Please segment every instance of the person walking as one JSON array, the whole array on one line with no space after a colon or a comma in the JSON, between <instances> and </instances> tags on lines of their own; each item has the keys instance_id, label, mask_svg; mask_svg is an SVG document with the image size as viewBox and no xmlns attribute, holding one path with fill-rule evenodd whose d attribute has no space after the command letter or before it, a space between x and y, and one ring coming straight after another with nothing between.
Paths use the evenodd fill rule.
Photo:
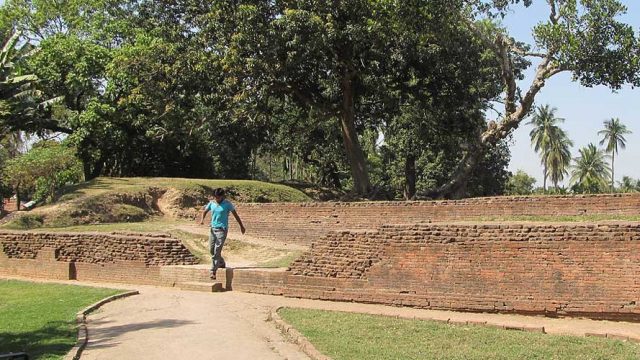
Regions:
<instances>
[{"instance_id":1,"label":"person walking","mask_svg":"<svg viewBox=\"0 0 640 360\"><path fill-rule=\"evenodd\" d=\"M218 268L225 268L226 264L221 254L228 231L228 223L229 213L232 213L239 225L242 234L245 234L245 228L234 206L230 201L225 199L225 191L221 188L216 188L213 193L213 197L208 204L203 207L200 223L203 226L206 214L210 211L212 211L209 238L209 249L211 256L212 263L210 273L210 278L216 280L216 273Z\"/></svg>"}]
</instances>

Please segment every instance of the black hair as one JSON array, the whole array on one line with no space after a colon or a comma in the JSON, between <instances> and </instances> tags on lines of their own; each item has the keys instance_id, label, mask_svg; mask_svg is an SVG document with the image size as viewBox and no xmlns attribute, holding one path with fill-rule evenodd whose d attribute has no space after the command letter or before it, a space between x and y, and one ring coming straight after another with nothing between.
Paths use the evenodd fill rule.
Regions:
<instances>
[{"instance_id":1,"label":"black hair","mask_svg":"<svg viewBox=\"0 0 640 360\"><path fill-rule=\"evenodd\" d=\"M225 190L222 188L215 188L213 192L214 196L225 196Z\"/></svg>"}]
</instances>

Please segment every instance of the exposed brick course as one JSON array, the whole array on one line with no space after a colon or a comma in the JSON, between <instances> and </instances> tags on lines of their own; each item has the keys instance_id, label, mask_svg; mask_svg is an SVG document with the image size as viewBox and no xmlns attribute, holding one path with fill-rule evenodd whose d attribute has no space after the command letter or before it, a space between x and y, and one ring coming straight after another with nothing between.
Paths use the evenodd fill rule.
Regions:
<instances>
[{"instance_id":1,"label":"exposed brick course","mask_svg":"<svg viewBox=\"0 0 640 360\"><path fill-rule=\"evenodd\" d=\"M251 236L305 244L320 238L331 231L342 230L374 229L383 224L410 224L451 221L474 220L485 218L511 216L565 216L588 215L640 215L640 194L600 194L594 195L487 197L459 200L398 202L351 202L347 203L335 202L302 203L238 204L237 208ZM237 235L239 231L236 222L230 222L231 235Z\"/></svg>"},{"instance_id":2,"label":"exposed brick course","mask_svg":"<svg viewBox=\"0 0 640 360\"><path fill-rule=\"evenodd\" d=\"M131 233L124 234L118 233L58 233L4 231L0 233L0 245L5 255L11 259L35 259L38 253L44 248L51 248L54 252L55 261L86 263L113 263L121 261L136 262L149 266L185 264L196 264L198 261L180 241L167 235L159 234Z\"/></svg>"},{"instance_id":3,"label":"exposed brick course","mask_svg":"<svg viewBox=\"0 0 640 360\"><path fill-rule=\"evenodd\" d=\"M184 264L196 264L197 260L180 241L165 234L127 233L61 233L15 232L1 231L0 237L0 274L40 278L69 279L146 284L169 285L160 276L161 265Z\"/></svg>"},{"instance_id":4,"label":"exposed brick course","mask_svg":"<svg viewBox=\"0 0 640 360\"><path fill-rule=\"evenodd\" d=\"M292 264L283 295L346 301L375 302L435 309L449 309L472 311L532 313L551 315L582 315L598 318L640 320L640 223L609 223L605 224L513 224L447 225L443 224L384 226L378 231L332 232L323 239L314 243L310 250Z\"/></svg>"}]
</instances>

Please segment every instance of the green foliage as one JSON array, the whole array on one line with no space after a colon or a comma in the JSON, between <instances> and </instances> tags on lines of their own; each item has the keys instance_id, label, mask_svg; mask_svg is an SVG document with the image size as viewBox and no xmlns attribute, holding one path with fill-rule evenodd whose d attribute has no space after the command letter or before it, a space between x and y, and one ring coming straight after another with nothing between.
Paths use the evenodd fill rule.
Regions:
<instances>
[{"instance_id":1,"label":"green foliage","mask_svg":"<svg viewBox=\"0 0 640 360\"><path fill-rule=\"evenodd\" d=\"M26 213L19 216L14 220L9 223L4 227L11 229L27 230L42 227L45 220L43 214L34 214Z\"/></svg>"},{"instance_id":2,"label":"green foliage","mask_svg":"<svg viewBox=\"0 0 640 360\"><path fill-rule=\"evenodd\" d=\"M522 170L518 170L516 173L510 176L505 189L505 195L528 195L533 192L534 186L536 179L526 173Z\"/></svg>"},{"instance_id":3,"label":"green foliage","mask_svg":"<svg viewBox=\"0 0 640 360\"><path fill-rule=\"evenodd\" d=\"M623 125L618 118L613 118L604 122L604 130L599 131L597 135L602 135L602 139L599 144L603 146L606 142L606 151L611 153L611 191L614 187L614 164L615 156L618 152L618 148L624 149L626 146L626 140L624 135L632 133Z\"/></svg>"},{"instance_id":4,"label":"green foliage","mask_svg":"<svg viewBox=\"0 0 640 360\"><path fill-rule=\"evenodd\" d=\"M616 20L627 10L616 0L554 2L549 15L534 28L535 44L524 44L508 36L496 17L509 15L511 5L530 1L441 0L424 2L353 1L331 2L253 0L202 2L193 1L69 0L7 0L0 8L0 28L13 55L0 74L0 85L5 89L0 100L0 131L31 134L64 133L76 148L86 180L99 176L157 176L214 178L272 178L275 163L288 176L335 188L352 186L361 196L383 193L409 198L426 193L441 196L499 194L507 177L503 165L509 154L501 143L530 112L537 94L550 76L566 70L587 86L603 84L616 89L626 83L639 84L638 40L631 27ZM551 170L544 174L557 184L566 174L566 150L570 143L565 136L543 160ZM542 59L529 91L518 90L516 80L522 80L533 59ZM506 110L495 123L483 118L488 105L503 96ZM375 144L379 133L384 134L385 146ZM19 37L7 35L15 30Z\"/></svg>"},{"instance_id":5,"label":"green foliage","mask_svg":"<svg viewBox=\"0 0 640 360\"><path fill-rule=\"evenodd\" d=\"M82 176L79 160L75 157L75 150L63 144L55 142L44 142L35 145L30 151L16 158L7 161L4 174L6 182L11 185L16 189L35 189L34 196L34 200L39 201L55 197L55 190L68 183L74 183L80 181Z\"/></svg>"},{"instance_id":6,"label":"green foliage","mask_svg":"<svg viewBox=\"0 0 640 360\"><path fill-rule=\"evenodd\" d=\"M640 192L640 179L634 179L628 176L623 176L622 180L619 184L619 191L625 193L636 192Z\"/></svg>"},{"instance_id":7,"label":"green foliage","mask_svg":"<svg viewBox=\"0 0 640 360\"><path fill-rule=\"evenodd\" d=\"M558 182L562 181L565 175L568 175L568 169L571 159L570 148L573 144L563 129L556 124L564 122L564 118L559 118L555 116L556 108L552 108L548 105L538 106L529 124L534 126L530 133L531 141L535 151L540 153L541 163L543 166L543 190L547 191L546 184L547 177L551 179L556 189L558 188Z\"/></svg>"},{"instance_id":8,"label":"green foliage","mask_svg":"<svg viewBox=\"0 0 640 360\"><path fill-rule=\"evenodd\" d=\"M597 193L606 192L607 186L607 180L610 176L610 171L606 160L606 156L602 150L597 149L594 144L590 144L579 150L580 156L574 159L574 164L572 167L572 172L570 182L572 186L572 191L576 193Z\"/></svg>"}]
</instances>

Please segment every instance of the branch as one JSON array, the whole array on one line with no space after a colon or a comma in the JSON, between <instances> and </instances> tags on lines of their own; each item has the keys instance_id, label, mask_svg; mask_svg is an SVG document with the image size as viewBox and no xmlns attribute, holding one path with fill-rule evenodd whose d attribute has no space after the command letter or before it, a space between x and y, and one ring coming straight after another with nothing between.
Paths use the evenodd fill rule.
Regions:
<instances>
[{"instance_id":1,"label":"branch","mask_svg":"<svg viewBox=\"0 0 640 360\"><path fill-rule=\"evenodd\" d=\"M551 9L549 19L550 17L550 21L554 24L558 24L558 22L560 19L561 15L559 14L557 14L556 4L556 0L550 0L549 3Z\"/></svg>"},{"instance_id":2,"label":"branch","mask_svg":"<svg viewBox=\"0 0 640 360\"><path fill-rule=\"evenodd\" d=\"M514 72L513 63L509 51L511 47L502 34L498 34L496 40L496 45L500 52L499 57L502 73L502 77L505 87L505 112L508 114L512 113L516 111L516 95L517 87Z\"/></svg>"}]
</instances>

